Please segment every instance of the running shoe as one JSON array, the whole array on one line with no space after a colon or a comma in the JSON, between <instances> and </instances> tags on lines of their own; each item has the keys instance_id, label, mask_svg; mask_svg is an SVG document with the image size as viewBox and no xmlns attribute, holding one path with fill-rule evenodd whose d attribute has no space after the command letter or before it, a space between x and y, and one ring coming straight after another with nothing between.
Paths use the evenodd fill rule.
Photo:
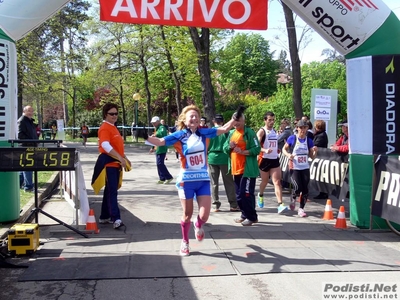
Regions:
<instances>
[{"instance_id":1,"label":"running shoe","mask_svg":"<svg viewBox=\"0 0 400 300\"><path fill-rule=\"evenodd\" d=\"M214 212L219 212L220 210L221 203L219 201L215 201L212 205L212 208Z\"/></svg>"},{"instance_id":2,"label":"running shoe","mask_svg":"<svg viewBox=\"0 0 400 300\"><path fill-rule=\"evenodd\" d=\"M263 208L264 206L264 200L262 195L261 197L259 192L258 194L257 200L257 204L259 208Z\"/></svg>"},{"instance_id":3,"label":"running shoe","mask_svg":"<svg viewBox=\"0 0 400 300\"><path fill-rule=\"evenodd\" d=\"M288 207L286 206L282 203L277 207L277 211L279 215L280 214L285 211L288 210Z\"/></svg>"},{"instance_id":4,"label":"running shoe","mask_svg":"<svg viewBox=\"0 0 400 300\"><path fill-rule=\"evenodd\" d=\"M203 228L200 228L196 227L195 221L194 223L193 221L195 236L197 241L201 242L204 238L205 233Z\"/></svg>"},{"instance_id":5,"label":"running shoe","mask_svg":"<svg viewBox=\"0 0 400 300\"><path fill-rule=\"evenodd\" d=\"M160 180L156 182L158 183L156 184L164 184L166 182L162 180Z\"/></svg>"},{"instance_id":6,"label":"running shoe","mask_svg":"<svg viewBox=\"0 0 400 300\"><path fill-rule=\"evenodd\" d=\"M168 184L174 179L172 178L171 179L167 179L164 183L163 181L163 184Z\"/></svg>"},{"instance_id":7,"label":"running shoe","mask_svg":"<svg viewBox=\"0 0 400 300\"><path fill-rule=\"evenodd\" d=\"M119 219L117 219L113 224L113 228L116 229L117 229L123 225L122 221Z\"/></svg>"},{"instance_id":8,"label":"running shoe","mask_svg":"<svg viewBox=\"0 0 400 300\"><path fill-rule=\"evenodd\" d=\"M235 218L234 221L236 223L241 223L246 220L242 218Z\"/></svg>"},{"instance_id":9,"label":"running shoe","mask_svg":"<svg viewBox=\"0 0 400 300\"><path fill-rule=\"evenodd\" d=\"M258 220L254 221L249 221L251 220L247 219L245 220L240 224L243 226L252 226L253 224L258 222Z\"/></svg>"},{"instance_id":10,"label":"running shoe","mask_svg":"<svg viewBox=\"0 0 400 300\"><path fill-rule=\"evenodd\" d=\"M307 216L304 210L304 209L299 208L298 211L298 216L301 217L306 217Z\"/></svg>"},{"instance_id":11,"label":"running shoe","mask_svg":"<svg viewBox=\"0 0 400 300\"><path fill-rule=\"evenodd\" d=\"M296 203L296 199L291 198L293 199L292 200L289 206L291 211L294 211L295 209Z\"/></svg>"},{"instance_id":12,"label":"running shoe","mask_svg":"<svg viewBox=\"0 0 400 300\"><path fill-rule=\"evenodd\" d=\"M99 223L102 224L113 224L113 220L112 222L111 218L107 218L109 219L99 219Z\"/></svg>"},{"instance_id":13,"label":"running shoe","mask_svg":"<svg viewBox=\"0 0 400 300\"><path fill-rule=\"evenodd\" d=\"M189 251L189 243L183 240L182 239L180 250L180 255L183 256L189 256L190 252Z\"/></svg>"}]
</instances>

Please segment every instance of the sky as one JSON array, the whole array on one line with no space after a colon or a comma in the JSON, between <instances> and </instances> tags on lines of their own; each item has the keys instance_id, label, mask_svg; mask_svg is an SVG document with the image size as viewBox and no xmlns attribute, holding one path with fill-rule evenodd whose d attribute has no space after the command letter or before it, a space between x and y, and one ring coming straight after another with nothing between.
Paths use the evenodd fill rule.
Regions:
<instances>
[{"instance_id":1,"label":"sky","mask_svg":"<svg viewBox=\"0 0 400 300\"><path fill-rule=\"evenodd\" d=\"M271 51L275 51L275 59L281 50L285 50L289 53L287 46L287 36L284 16L281 4L276 0L269 0L268 7L268 29L265 31L251 31L254 33L258 33L265 37L269 42ZM300 59L302 63L308 63L314 61L322 61L325 57L321 56L322 51L327 48L333 49L324 39L320 37L318 33L314 32L308 36L312 39L305 49L300 49L299 53ZM400 0L383 0L384 3L400 18ZM300 33L305 24L299 16L295 19L297 30L298 39L300 34ZM279 35L279 39L275 38Z\"/></svg>"}]
</instances>

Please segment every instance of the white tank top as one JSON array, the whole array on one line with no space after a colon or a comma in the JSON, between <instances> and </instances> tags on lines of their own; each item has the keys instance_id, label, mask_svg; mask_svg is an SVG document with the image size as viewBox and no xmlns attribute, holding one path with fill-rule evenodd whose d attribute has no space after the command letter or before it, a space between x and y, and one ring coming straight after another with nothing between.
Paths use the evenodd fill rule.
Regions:
<instances>
[{"instance_id":1,"label":"white tank top","mask_svg":"<svg viewBox=\"0 0 400 300\"><path fill-rule=\"evenodd\" d=\"M307 141L308 138L306 137L304 142L300 141L296 135L296 139L292 154L295 155L293 161L293 169L298 170L302 170L309 169L308 157L309 151Z\"/></svg>"},{"instance_id":2,"label":"white tank top","mask_svg":"<svg viewBox=\"0 0 400 300\"><path fill-rule=\"evenodd\" d=\"M265 132L265 139L262 148L267 149L272 149L272 152L267 154L268 153L263 152L263 158L273 159L277 159L279 157L278 152L278 141L277 143L278 136L274 129L269 130L264 126L263 128Z\"/></svg>"}]
</instances>

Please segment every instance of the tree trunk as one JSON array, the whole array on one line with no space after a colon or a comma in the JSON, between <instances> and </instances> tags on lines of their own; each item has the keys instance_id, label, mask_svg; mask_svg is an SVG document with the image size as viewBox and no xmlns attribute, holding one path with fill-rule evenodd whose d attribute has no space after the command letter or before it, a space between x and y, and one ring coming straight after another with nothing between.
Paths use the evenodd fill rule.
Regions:
<instances>
[{"instance_id":1,"label":"tree trunk","mask_svg":"<svg viewBox=\"0 0 400 300\"><path fill-rule=\"evenodd\" d=\"M202 101L204 113L207 119L208 120L212 120L215 114L215 103L214 92L212 83L211 78L210 63L209 59L210 43L210 32L208 28L202 28L200 37L197 28L193 27L189 27L189 29L193 43L197 52L198 66L201 80L202 92Z\"/></svg>"},{"instance_id":2,"label":"tree trunk","mask_svg":"<svg viewBox=\"0 0 400 300\"><path fill-rule=\"evenodd\" d=\"M72 128L73 126L72 133L73 138L74 140L77 136L76 124L76 108L77 92L77 88L75 87L73 87L73 106L72 111L73 115L73 119Z\"/></svg>"},{"instance_id":3,"label":"tree trunk","mask_svg":"<svg viewBox=\"0 0 400 300\"><path fill-rule=\"evenodd\" d=\"M303 114L302 101L301 71L301 64L298 53L297 38L294 19L292 10L284 3L282 2L283 9L285 17L287 31L288 35L289 49L292 67L293 89L293 105L294 111L296 118L301 118Z\"/></svg>"},{"instance_id":4,"label":"tree trunk","mask_svg":"<svg viewBox=\"0 0 400 300\"><path fill-rule=\"evenodd\" d=\"M147 103L147 123L150 128L152 126L150 122L151 120L151 94L149 86L149 77L146 63L145 58L143 35L142 26L139 26L140 36L140 53L139 57L140 65L141 65L143 69L144 79L144 85L146 93Z\"/></svg>"},{"instance_id":5,"label":"tree trunk","mask_svg":"<svg viewBox=\"0 0 400 300\"><path fill-rule=\"evenodd\" d=\"M122 135L125 142L126 140L126 134L125 125L127 124L126 119L126 113L125 109L124 100L123 94L124 94L123 82L123 78L122 63L121 53L122 52L118 51L118 60L119 80L119 97L121 110L122 116ZM121 49L121 44L119 39L119 49Z\"/></svg>"},{"instance_id":6,"label":"tree trunk","mask_svg":"<svg viewBox=\"0 0 400 300\"><path fill-rule=\"evenodd\" d=\"M165 33L163 27L164 26L160 26L161 30L161 36L165 46L165 52L173 80L174 80L175 86L175 99L177 107L178 115L179 115L182 110L181 93L181 84L179 79L175 71L175 67L172 60L170 49L166 41Z\"/></svg>"},{"instance_id":7,"label":"tree trunk","mask_svg":"<svg viewBox=\"0 0 400 300\"><path fill-rule=\"evenodd\" d=\"M168 127L172 125L171 120L171 107L173 95L173 89L169 88L168 90L168 94L167 111L167 119L166 123Z\"/></svg>"},{"instance_id":8,"label":"tree trunk","mask_svg":"<svg viewBox=\"0 0 400 300\"><path fill-rule=\"evenodd\" d=\"M66 62L64 46L64 38L60 36L60 50L61 66L61 70L63 78L63 103L64 125L66 127L68 127L69 116L68 115L68 110L67 95L65 91L67 90L67 82L66 77L67 79L66 66Z\"/></svg>"}]
</instances>

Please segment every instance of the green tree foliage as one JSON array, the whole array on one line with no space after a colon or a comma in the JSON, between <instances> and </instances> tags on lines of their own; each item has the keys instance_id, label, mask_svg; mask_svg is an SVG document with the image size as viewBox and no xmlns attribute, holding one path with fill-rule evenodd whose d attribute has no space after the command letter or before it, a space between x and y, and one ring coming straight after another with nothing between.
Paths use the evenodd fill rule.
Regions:
<instances>
[{"instance_id":1,"label":"green tree foliage","mask_svg":"<svg viewBox=\"0 0 400 300\"><path fill-rule=\"evenodd\" d=\"M219 82L223 90L235 92L256 92L263 98L270 96L276 91L276 76L279 66L278 62L273 59L273 53L270 52L269 43L259 34L245 34L241 33L234 36L220 52L218 69L219 75Z\"/></svg>"},{"instance_id":2,"label":"green tree foliage","mask_svg":"<svg viewBox=\"0 0 400 300\"><path fill-rule=\"evenodd\" d=\"M37 113L39 123L46 124L52 120L63 119L68 120L68 107L75 107L74 102L78 96L78 92L75 86L75 74L83 69L85 53L85 33L80 26L89 17L85 14L89 7L89 2L81 0L76 0L70 2L52 18L34 30L26 37L17 42L19 90L21 94L19 98L19 107L29 104L34 106ZM68 105L69 100L73 105Z\"/></svg>"},{"instance_id":3,"label":"green tree foliage","mask_svg":"<svg viewBox=\"0 0 400 300\"><path fill-rule=\"evenodd\" d=\"M84 120L90 127L101 123L101 108L105 101L116 102L121 108L121 115L118 122L129 126L134 119L134 94L139 92L139 124L147 124L151 116L158 115L171 125L183 106L193 103L199 105L209 120L217 112L229 119L240 103L246 105L246 123L255 129L261 127L264 113L269 110L273 111L279 120L285 117L294 117L293 104L293 86L291 82L281 85L276 83L280 72L290 75L292 67L288 60L286 52L281 52L277 61L273 60L268 43L258 34L238 34L230 38L231 30L206 30L182 27L108 23L98 21L98 16L89 19L85 13L88 6L85 0L71 1L63 10L18 43L19 90L23 96L25 104L33 104L38 116L44 123L66 117L65 101L68 101L69 113L75 117L66 126L79 126ZM302 87L303 112L309 113L311 88L335 88L339 90L339 99L342 103L342 108L346 108L345 66L335 61L326 64L314 63L303 66ZM209 103L215 96L215 112ZM210 70L210 81L202 78ZM202 55L207 55L207 59L202 61Z\"/></svg>"},{"instance_id":4,"label":"green tree foliage","mask_svg":"<svg viewBox=\"0 0 400 300\"><path fill-rule=\"evenodd\" d=\"M322 62L312 62L308 64L304 64L302 67L302 86L303 110L305 114L311 115L310 109L311 103L311 88L324 89L334 89L338 90L338 101L340 101L342 110L338 116L338 120L342 118L347 114L346 106L347 108L346 72L346 68L344 64L336 60L336 61L326 63Z\"/></svg>"},{"instance_id":5,"label":"green tree foliage","mask_svg":"<svg viewBox=\"0 0 400 300\"><path fill-rule=\"evenodd\" d=\"M346 108L347 104L346 81L346 72L345 65L337 61L327 63L317 62L313 62L309 64L304 64L301 71L302 75L302 94L303 112L308 115L312 116L310 111L311 103L311 91L313 88L322 89L334 89L338 90L338 99L341 103L341 111L337 119L343 119L347 113ZM275 124L277 130L281 119L286 118L295 119L295 115L292 103L293 90L291 83L284 85L278 84L277 91L271 98L270 96L266 102L254 96L247 96L252 102L247 102L243 99L238 99L235 104L241 103L245 103L246 107L246 124L255 129L263 126L263 117L266 111L270 111L274 112L277 120Z\"/></svg>"}]
</instances>

